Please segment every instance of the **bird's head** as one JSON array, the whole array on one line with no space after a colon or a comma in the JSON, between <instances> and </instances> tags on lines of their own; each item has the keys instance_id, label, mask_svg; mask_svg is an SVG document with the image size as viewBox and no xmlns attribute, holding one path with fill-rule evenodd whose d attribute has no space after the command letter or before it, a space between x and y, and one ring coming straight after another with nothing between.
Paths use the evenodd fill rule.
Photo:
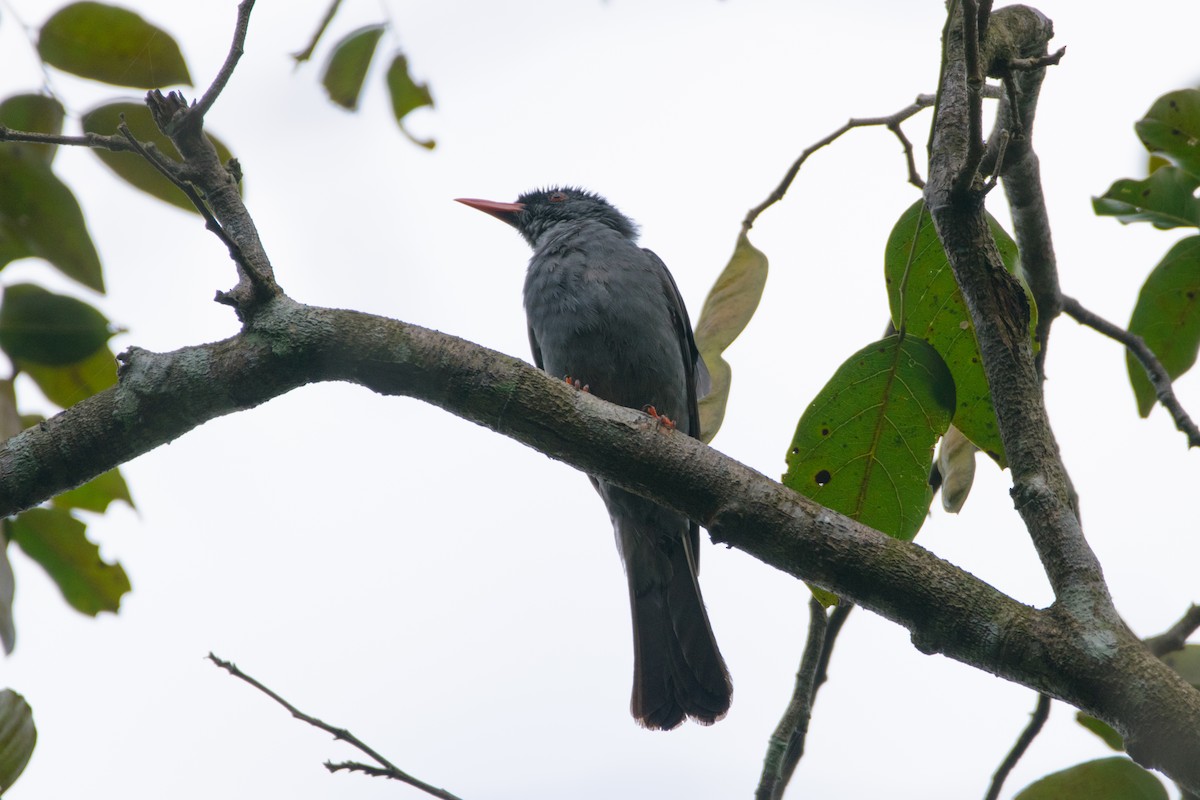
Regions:
<instances>
[{"instance_id":1,"label":"bird's head","mask_svg":"<svg viewBox=\"0 0 1200 800\"><path fill-rule=\"evenodd\" d=\"M515 227L531 245L535 245L544 233L560 223L593 221L603 224L630 239L636 239L637 229L635 224L601 196L576 187L554 187L526 192L513 203L465 198L460 198L456 201L490 214Z\"/></svg>"}]
</instances>

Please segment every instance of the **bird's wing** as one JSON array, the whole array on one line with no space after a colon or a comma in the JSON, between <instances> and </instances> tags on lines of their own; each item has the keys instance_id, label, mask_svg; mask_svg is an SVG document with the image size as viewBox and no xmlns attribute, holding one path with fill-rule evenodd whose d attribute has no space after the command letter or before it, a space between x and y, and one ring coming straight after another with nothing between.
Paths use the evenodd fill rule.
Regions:
<instances>
[{"instance_id":1,"label":"bird's wing","mask_svg":"<svg viewBox=\"0 0 1200 800\"><path fill-rule=\"evenodd\" d=\"M661 276L663 288L679 339L680 350L685 366L688 389L689 434L695 438L700 438L700 424L697 401L711 390L711 379L708 369L698 351L687 311L676 283L663 261L650 249L642 249L657 267Z\"/></svg>"},{"instance_id":2,"label":"bird's wing","mask_svg":"<svg viewBox=\"0 0 1200 800\"><path fill-rule=\"evenodd\" d=\"M532 327L528 327L527 331L535 366L540 369L544 369L543 360L541 350Z\"/></svg>"},{"instance_id":3,"label":"bird's wing","mask_svg":"<svg viewBox=\"0 0 1200 800\"><path fill-rule=\"evenodd\" d=\"M659 270L663 288L677 333L682 358L684 362L687 385L687 396L689 419L688 434L694 438L700 438L700 420L697 400L710 390L711 378L696 346L686 307L673 277L662 260L650 250L643 249ZM694 521L689 521L689 535L686 541L689 546L694 574L698 573L699 561L699 525Z\"/></svg>"}]
</instances>

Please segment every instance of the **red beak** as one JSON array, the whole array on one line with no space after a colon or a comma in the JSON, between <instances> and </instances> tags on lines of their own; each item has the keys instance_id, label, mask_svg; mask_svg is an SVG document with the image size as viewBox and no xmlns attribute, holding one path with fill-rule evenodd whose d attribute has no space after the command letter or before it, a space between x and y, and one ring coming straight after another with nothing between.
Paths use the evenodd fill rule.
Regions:
<instances>
[{"instance_id":1,"label":"red beak","mask_svg":"<svg viewBox=\"0 0 1200 800\"><path fill-rule=\"evenodd\" d=\"M468 198L457 198L456 201L489 214L515 227L517 215L524 210L524 203L510 203Z\"/></svg>"}]
</instances>

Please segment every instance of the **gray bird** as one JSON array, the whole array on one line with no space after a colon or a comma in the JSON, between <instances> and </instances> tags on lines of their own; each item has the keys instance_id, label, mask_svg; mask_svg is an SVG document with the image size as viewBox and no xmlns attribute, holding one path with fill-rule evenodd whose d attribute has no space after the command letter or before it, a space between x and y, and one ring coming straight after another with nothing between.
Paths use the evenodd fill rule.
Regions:
<instances>
[{"instance_id":1,"label":"gray bird","mask_svg":"<svg viewBox=\"0 0 1200 800\"><path fill-rule=\"evenodd\" d=\"M490 214L515 227L534 249L525 280L524 303L535 364L551 375L569 380L603 399L634 409L652 409L695 438L699 436L698 398L707 392L710 378L695 345L688 316L676 284L661 259L636 245L636 225L600 196L571 186L527 192L514 203L461 198L459 202ZM609 512L628 580L633 623L634 673L631 712L639 723L650 729L673 729L689 716L706 725L721 719L730 706L732 685L709 623L697 581L699 527L684 516L602 480L591 478Z\"/></svg>"}]
</instances>

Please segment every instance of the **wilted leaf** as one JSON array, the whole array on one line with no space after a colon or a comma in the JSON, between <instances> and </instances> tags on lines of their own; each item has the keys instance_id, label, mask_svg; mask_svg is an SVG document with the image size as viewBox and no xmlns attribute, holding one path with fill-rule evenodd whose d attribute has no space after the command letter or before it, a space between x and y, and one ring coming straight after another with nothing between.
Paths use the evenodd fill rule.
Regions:
<instances>
[{"instance_id":1,"label":"wilted leaf","mask_svg":"<svg viewBox=\"0 0 1200 800\"><path fill-rule=\"evenodd\" d=\"M386 82L392 105L394 117L404 135L416 144L427 149L434 149L435 141L431 139L423 140L413 136L405 127L404 119L411 111L424 106L433 106L433 100L427 84L419 84L414 81L409 72L406 56L397 53L389 66L386 76Z\"/></svg>"},{"instance_id":2,"label":"wilted leaf","mask_svg":"<svg viewBox=\"0 0 1200 800\"><path fill-rule=\"evenodd\" d=\"M52 503L55 507L67 509L75 508L100 513L104 513L112 501L119 500L126 502L130 507L134 505L126 482L118 469L114 468L102 474L82 485L54 497Z\"/></svg>"},{"instance_id":3,"label":"wilted leaf","mask_svg":"<svg viewBox=\"0 0 1200 800\"><path fill-rule=\"evenodd\" d=\"M926 341L938 351L953 375L957 400L953 425L1004 468L1006 462L990 391L970 316L944 250L921 200L907 209L893 227L885 249L885 276L894 327ZM1017 245L989 214L989 225L1005 266L1011 273L1017 264Z\"/></svg>"},{"instance_id":4,"label":"wilted leaf","mask_svg":"<svg viewBox=\"0 0 1200 800\"><path fill-rule=\"evenodd\" d=\"M152 143L164 153L177 160L180 156L172 141L159 130L146 106L138 103L111 103L94 108L85 114L81 120L83 131L107 135L115 133L123 117L130 130L140 141ZM193 213L199 213L183 192L138 154L92 149L94 154L120 177L135 187L156 198ZM227 146L211 134L205 133L216 149L222 164L233 158Z\"/></svg>"},{"instance_id":5,"label":"wilted leaf","mask_svg":"<svg viewBox=\"0 0 1200 800\"><path fill-rule=\"evenodd\" d=\"M1200 184L1200 178L1174 165L1164 165L1143 180L1119 179L1101 197L1093 198L1094 213L1103 216L1115 216L1123 223L1146 221L1161 229L1185 226L1200 226L1200 201L1193 195Z\"/></svg>"},{"instance_id":6,"label":"wilted leaf","mask_svg":"<svg viewBox=\"0 0 1200 800\"><path fill-rule=\"evenodd\" d=\"M926 518L932 495L928 480L935 441L948 429L955 405L953 379L943 360L930 345L911 336L892 335L859 351L842 365L802 415L787 457L788 468L783 483L813 500L898 539L912 540Z\"/></svg>"},{"instance_id":7,"label":"wilted leaf","mask_svg":"<svg viewBox=\"0 0 1200 800\"><path fill-rule=\"evenodd\" d=\"M150 89L176 84L191 85L189 72L178 45L171 36L132 11L98 2L77 2L62 8L42 26L37 50L45 63L83 77L116 85Z\"/></svg>"},{"instance_id":8,"label":"wilted leaf","mask_svg":"<svg viewBox=\"0 0 1200 800\"><path fill-rule=\"evenodd\" d=\"M112 335L107 319L95 308L75 298L50 292L34 284L16 284L7 287L0 302L0 346L12 359L54 366L73 364L83 360L102 348Z\"/></svg>"},{"instance_id":9,"label":"wilted leaf","mask_svg":"<svg viewBox=\"0 0 1200 800\"><path fill-rule=\"evenodd\" d=\"M299 64L304 62L310 59L326 30L336 14L342 0L332 0L318 27L314 33L308 45L301 51L292 54L292 58Z\"/></svg>"},{"instance_id":10,"label":"wilted leaf","mask_svg":"<svg viewBox=\"0 0 1200 800\"><path fill-rule=\"evenodd\" d=\"M722 424L731 384L731 369L722 354L747 326L761 299L768 273L768 261L765 255L754 247L743 232L739 237L731 258L708 294L695 328L696 345L708 368L712 379L712 390L700 401L701 439L710 443Z\"/></svg>"},{"instance_id":11,"label":"wilted leaf","mask_svg":"<svg viewBox=\"0 0 1200 800\"><path fill-rule=\"evenodd\" d=\"M330 97L335 103L349 110L356 110L363 84L378 43L385 29L385 25L372 25L357 30L349 34L337 43L327 63L322 79L322 83Z\"/></svg>"},{"instance_id":12,"label":"wilted leaf","mask_svg":"<svg viewBox=\"0 0 1200 800\"><path fill-rule=\"evenodd\" d=\"M100 292L104 291L101 265L79 205L69 188L57 178L44 159L18 158L0 149L0 184L4 189L0 194L0 253L6 255L0 266L16 257L33 256L43 258L63 273L86 286Z\"/></svg>"},{"instance_id":13,"label":"wilted leaf","mask_svg":"<svg viewBox=\"0 0 1200 800\"><path fill-rule=\"evenodd\" d=\"M27 764L36 745L37 735L30 706L21 695L10 689L0 690L0 795L14 784Z\"/></svg>"},{"instance_id":14,"label":"wilted leaf","mask_svg":"<svg viewBox=\"0 0 1200 800\"><path fill-rule=\"evenodd\" d=\"M62 132L62 125L65 113L61 104L55 99L44 95L32 94L21 94L9 97L0 103L0 126L19 131L35 133L58 134ZM56 151L56 145L9 142L4 145L6 156L26 158L31 157L39 159L47 164L51 162Z\"/></svg>"},{"instance_id":15,"label":"wilted leaf","mask_svg":"<svg viewBox=\"0 0 1200 800\"><path fill-rule=\"evenodd\" d=\"M1172 379L1177 378L1193 366L1200 348L1200 235L1183 239L1174 245L1150 274L1141 289L1129 326L1129 332L1139 335L1158 358ZM1126 358L1128 372L1141 417L1147 416L1157 400L1155 391L1137 358L1127 351Z\"/></svg>"},{"instance_id":16,"label":"wilted leaf","mask_svg":"<svg viewBox=\"0 0 1200 800\"><path fill-rule=\"evenodd\" d=\"M78 363L62 366L50 366L29 362L18 362L17 367L30 376L50 401L65 408L116 384L117 378L115 357L108 347L102 347L89 357Z\"/></svg>"},{"instance_id":17,"label":"wilted leaf","mask_svg":"<svg viewBox=\"0 0 1200 800\"><path fill-rule=\"evenodd\" d=\"M1135 130L1146 148L1153 153L1167 155L1180 167L1195 176L1200 176L1200 89L1186 89L1169 93L1157 99L1143 119L1135 124Z\"/></svg>"},{"instance_id":18,"label":"wilted leaf","mask_svg":"<svg viewBox=\"0 0 1200 800\"><path fill-rule=\"evenodd\" d=\"M82 613L93 616L102 611L117 612L122 596L131 589L125 570L118 564L108 564L101 559L98 547L86 538L86 525L61 508L34 508L21 513L11 520L10 536L32 559L41 565L55 582L69 604Z\"/></svg>"},{"instance_id":19,"label":"wilted leaf","mask_svg":"<svg viewBox=\"0 0 1200 800\"><path fill-rule=\"evenodd\" d=\"M1124 751L1124 745L1123 738L1119 733L1106 723L1081 711L1077 711L1075 717L1078 724L1095 734L1111 748L1116 751Z\"/></svg>"},{"instance_id":20,"label":"wilted leaf","mask_svg":"<svg viewBox=\"0 0 1200 800\"><path fill-rule=\"evenodd\" d=\"M937 454L937 467L940 478L943 509L949 513L959 513L972 487L976 466L975 455L979 448L963 435L955 426L951 425L939 444Z\"/></svg>"},{"instance_id":21,"label":"wilted leaf","mask_svg":"<svg viewBox=\"0 0 1200 800\"><path fill-rule=\"evenodd\" d=\"M1013 800L1167 800L1168 796L1165 789L1156 777L1127 758L1121 757L1112 757L1083 763L1067 769L1045 776L1024 789L1015 796Z\"/></svg>"}]
</instances>

